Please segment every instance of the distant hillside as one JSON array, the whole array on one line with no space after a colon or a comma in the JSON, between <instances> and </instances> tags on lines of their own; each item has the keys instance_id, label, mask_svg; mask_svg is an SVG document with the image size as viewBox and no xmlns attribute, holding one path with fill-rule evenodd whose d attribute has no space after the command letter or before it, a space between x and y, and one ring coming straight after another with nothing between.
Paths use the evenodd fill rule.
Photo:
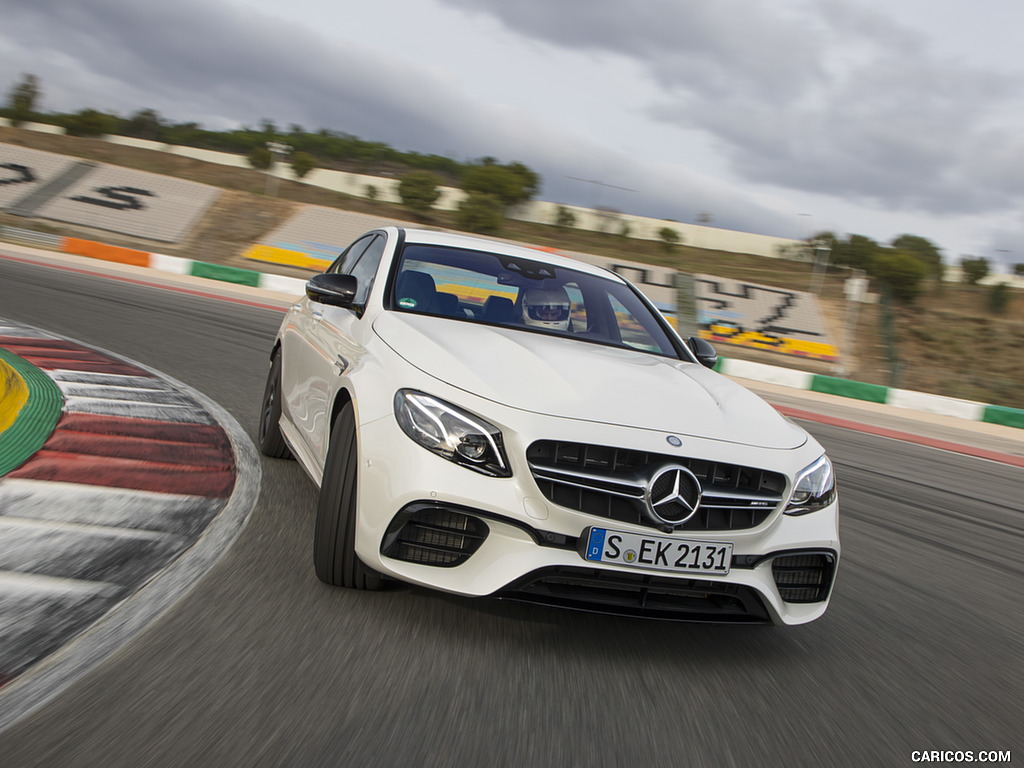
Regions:
<instances>
[{"instance_id":1,"label":"distant hillside","mask_svg":"<svg viewBox=\"0 0 1024 768\"><path fill-rule=\"evenodd\" d=\"M947 285L933 288L913 306L894 309L887 332L879 305L860 305L852 354L845 354L841 370L829 364L721 345L719 354L864 381L1014 407L1024 406L1024 294L1012 290L1005 313L996 317L988 309L989 287ZM68 137L0 127L0 141L197 181L227 190L183 242L172 246L38 219L30 220L0 212L0 224L85 237L250 269L258 267L242 258L243 250L286 220L300 204L314 204L410 220L413 214L399 206L345 195L282 179L273 197L267 197L266 175L258 171L206 163L165 153L119 146L99 140ZM509 220L501 235L535 245L620 258L780 287L807 289L812 277L809 264L676 245L669 249L657 242L627 239L620 236ZM845 321L851 317L843 293L844 272L831 269L820 293L822 311L838 341ZM455 229L452 214L438 211L421 223ZM281 267L274 270L299 276L303 271Z\"/></svg>"}]
</instances>

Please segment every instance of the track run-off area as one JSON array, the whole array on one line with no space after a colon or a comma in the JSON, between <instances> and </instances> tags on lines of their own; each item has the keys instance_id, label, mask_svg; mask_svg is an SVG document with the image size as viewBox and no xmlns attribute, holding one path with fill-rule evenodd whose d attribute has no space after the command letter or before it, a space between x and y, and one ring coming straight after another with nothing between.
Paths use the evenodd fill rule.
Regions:
<instances>
[{"instance_id":1,"label":"track run-off area","mask_svg":"<svg viewBox=\"0 0 1024 768\"><path fill-rule=\"evenodd\" d=\"M646 622L487 600L462 599L402 585L378 594L327 588L313 574L311 551L316 489L294 462L258 458L259 479L241 532L194 545L216 548L184 589L158 601L103 653L86 654L49 696L0 731L0 764L7 766L269 766L292 765L445 766L910 765L925 751L1024 754L1024 568L1020 555L1024 539L1024 431L845 404L840 399L754 386L824 443L836 466L840 489L843 554L832 604L824 618L805 627L775 628ZM247 445L255 434L270 345L289 297L209 282L0 248L0 318L96 348L179 384L240 425ZM70 508L86 503L72 496L61 503ZM11 703L0 687L0 714ZM17 684L42 674L30 667Z\"/></svg>"}]
</instances>

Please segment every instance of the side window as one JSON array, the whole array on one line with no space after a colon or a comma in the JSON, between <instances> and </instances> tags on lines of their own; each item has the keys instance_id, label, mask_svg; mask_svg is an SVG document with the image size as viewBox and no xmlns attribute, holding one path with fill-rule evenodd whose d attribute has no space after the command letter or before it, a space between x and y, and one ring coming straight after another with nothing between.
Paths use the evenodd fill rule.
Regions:
<instances>
[{"instance_id":1,"label":"side window","mask_svg":"<svg viewBox=\"0 0 1024 768\"><path fill-rule=\"evenodd\" d=\"M360 239L349 246L328 269L327 271L331 273L348 274L352 272L352 268L357 262L359 258L377 235L372 235Z\"/></svg>"},{"instance_id":2,"label":"side window","mask_svg":"<svg viewBox=\"0 0 1024 768\"><path fill-rule=\"evenodd\" d=\"M639 350L657 352L661 351L659 344L625 306L610 294L609 299L622 342L625 345Z\"/></svg>"},{"instance_id":3,"label":"side window","mask_svg":"<svg viewBox=\"0 0 1024 768\"><path fill-rule=\"evenodd\" d=\"M359 282L354 304L359 305L365 304L373 284L378 267L385 250L386 242L385 237L378 235L368 245L353 266L348 270Z\"/></svg>"}]
</instances>

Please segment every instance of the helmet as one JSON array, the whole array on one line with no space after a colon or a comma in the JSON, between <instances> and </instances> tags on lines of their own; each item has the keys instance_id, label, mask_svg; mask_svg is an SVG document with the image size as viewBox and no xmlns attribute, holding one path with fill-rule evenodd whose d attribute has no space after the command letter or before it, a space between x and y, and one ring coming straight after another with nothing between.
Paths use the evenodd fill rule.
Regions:
<instances>
[{"instance_id":1,"label":"helmet","mask_svg":"<svg viewBox=\"0 0 1024 768\"><path fill-rule=\"evenodd\" d=\"M528 326L557 330L568 330L570 314L570 304L568 296L564 289L558 288L553 290L537 289L528 289L525 293L522 302L522 310L523 320Z\"/></svg>"}]
</instances>

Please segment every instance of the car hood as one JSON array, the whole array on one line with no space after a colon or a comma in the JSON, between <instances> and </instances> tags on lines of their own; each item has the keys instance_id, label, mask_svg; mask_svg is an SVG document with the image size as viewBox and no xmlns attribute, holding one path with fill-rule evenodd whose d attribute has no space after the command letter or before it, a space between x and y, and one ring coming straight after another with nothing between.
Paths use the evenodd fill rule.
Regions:
<instances>
[{"instance_id":1,"label":"car hood","mask_svg":"<svg viewBox=\"0 0 1024 768\"><path fill-rule=\"evenodd\" d=\"M794 449L807 441L806 432L785 419L752 392L700 365L633 351L513 329L498 328L443 318L387 312L374 319L374 332L408 363L449 385L514 408L545 415L617 425L777 449Z\"/></svg>"}]
</instances>

